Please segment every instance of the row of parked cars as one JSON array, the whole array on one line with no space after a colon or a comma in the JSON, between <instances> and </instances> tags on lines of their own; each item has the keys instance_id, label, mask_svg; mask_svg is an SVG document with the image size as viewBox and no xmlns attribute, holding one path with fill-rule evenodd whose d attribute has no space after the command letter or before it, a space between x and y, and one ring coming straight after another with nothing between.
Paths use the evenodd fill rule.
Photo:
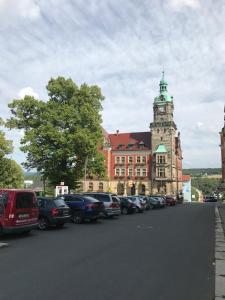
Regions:
<instances>
[{"instance_id":1,"label":"row of parked cars","mask_svg":"<svg viewBox=\"0 0 225 300\"><path fill-rule=\"evenodd\" d=\"M157 208L162 208L169 205L171 206L176 204L176 200L171 196L120 196L110 193L94 193L71 194L61 195L55 198L41 197L36 198L35 194L32 190L0 189L0 233L23 232L28 232L38 227L39 229L43 230L53 225L59 228L63 227L65 223L71 221L77 224L87 221L94 222L101 218L107 218L123 214L142 213L146 210Z\"/></svg>"}]
</instances>

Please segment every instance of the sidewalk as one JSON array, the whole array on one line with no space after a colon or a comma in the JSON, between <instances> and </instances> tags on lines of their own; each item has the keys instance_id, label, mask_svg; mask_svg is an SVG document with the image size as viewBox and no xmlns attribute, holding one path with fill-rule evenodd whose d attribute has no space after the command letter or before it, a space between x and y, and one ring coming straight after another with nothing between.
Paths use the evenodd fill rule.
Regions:
<instances>
[{"instance_id":1,"label":"sidewalk","mask_svg":"<svg viewBox=\"0 0 225 300\"><path fill-rule=\"evenodd\" d=\"M225 234L225 203L218 203L218 207L220 215L223 228Z\"/></svg>"},{"instance_id":2,"label":"sidewalk","mask_svg":"<svg viewBox=\"0 0 225 300\"><path fill-rule=\"evenodd\" d=\"M217 300L221 300L225 298L225 204L218 203L218 204L215 208L216 221L215 238L215 290L215 299Z\"/></svg>"}]
</instances>

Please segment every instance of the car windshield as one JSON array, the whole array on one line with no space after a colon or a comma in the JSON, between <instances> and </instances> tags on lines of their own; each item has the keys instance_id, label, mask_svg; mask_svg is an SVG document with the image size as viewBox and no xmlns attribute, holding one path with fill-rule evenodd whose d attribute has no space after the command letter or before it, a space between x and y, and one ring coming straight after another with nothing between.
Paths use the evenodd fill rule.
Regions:
<instances>
[{"instance_id":1,"label":"car windshield","mask_svg":"<svg viewBox=\"0 0 225 300\"><path fill-rule=\"evenodd\" d=\"M83 198L84 198L86 202L91 203L98 202L98 200L90 196L83 196Z\"/></svg>"},{"instance_id":2,"label":"car windshield","mask_svg":"<svg viewBox=\"0 0 225 300\"><path fill-rule=\"evenodd\" d=\"M62 199L56 199L55 201L54 199L54 204L58 207L65 207L66 205L65 201Z\"/></svg>"},{"instance_id":3,"label":"car windshield","mask_svg":"<svg viewBox=\"0 0 225 300\"><path fill-rule=\"evenodd\" d=\"M95 198L96 198L96 199L101 201L104 202L110 202L110 196L105 194L92 194L94 195L90 195Z\"/></svg>"}]
</instances>

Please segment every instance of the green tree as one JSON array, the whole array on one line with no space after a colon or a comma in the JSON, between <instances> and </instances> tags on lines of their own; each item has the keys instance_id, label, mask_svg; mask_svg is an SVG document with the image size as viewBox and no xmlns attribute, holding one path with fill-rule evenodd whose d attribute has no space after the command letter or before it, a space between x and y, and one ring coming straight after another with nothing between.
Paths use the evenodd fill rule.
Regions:
<instances>
[{"instance_id":1,"label":"green tree","mask_svg":"<svg viewBox=\"0 0 225 300\"><path fill-rule=\"evenodd\" d=\"M99 87L83 84L79 87L70 79L66 79L61 76L56 79L51 79L47 86L47 90L49 98L46 102L36 99L30 96L25 96L24 99L15 99L9 105L12 115L6 124L10 128L24 129L24 136L21 141L21 150L27 153L27 160L24 166L28 169L36 168L41 173L42 177L49 180L51 184L57 184L62 181L72 189L75 185L76 181L83 177L85 161L87 157L95 163L88 164L88 171L103 176L104 170L103 157L99 154L98 149L102 142L101 116L102 102L104 98Z\"/></svg>"},{"instance_id":2,"label":"green tree","mask_svg":"<svg viewBox=\"0 0 225 300\"><path fill-rule=\"evenodd\" d=\"M5 134L4 132L0 130L0 160L6 155L11 153L13 149L12 145L12 141L8 140L5 138ZM2 119L0 117L0 125L4 125L4 123Z\"/></svg>"},{"instance_id":3,"label":"green tree","mask_svg":"<svg viewBox=\"0 0 225 300\"><path fill-rule=\"evenodd\" d=\"M6 139L5 134L4 132L0 130L0 187L3 188L18 188L23 187L23 172L21 168L15 161L8 158L6 156L11 153L13 149L12 145L12 141ZM2 119L0 119L0 125L4 125L4 123Z\"/></svg>"},{"instance_id":4,"label":"green tree","mask_svg":"<svg viewBox=\"0 0 225 300\"><path fill-rule=\"evenodd\" d=\"M0 160L0 187L3 188L23 188L24 184L24 177L22 168L13 160L8 158L4 158Z\"/></svg>"}]
</instances>

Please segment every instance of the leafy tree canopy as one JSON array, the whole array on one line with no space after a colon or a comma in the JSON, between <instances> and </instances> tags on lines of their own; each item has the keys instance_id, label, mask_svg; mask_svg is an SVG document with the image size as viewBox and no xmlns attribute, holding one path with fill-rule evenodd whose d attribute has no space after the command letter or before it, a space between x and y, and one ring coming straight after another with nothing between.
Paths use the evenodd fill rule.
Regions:
<instances>
[{"instance_id":1,"label":"leafy tree canopy","mask_svg":"<svg viewBox=\"0 0 225 300\"><path fill-rule=\"evenodd\" d=\"M0 160L0 187L3 188L23 188L24 184L24 177L22 168L13 160L8 158L4 158Z\"/></svg>"},{"instance_id":2,"label":"leafy tree canopy","mask_svg":"<svg viewBox=\"0 0 225 300\"><path fill-rule=\"evenodd\" d=\"M13 149L12 145L12 141L8 140L5 138L5 134L4 132L0 130L0 160L6 155L11 153ZM0 125L3 125L4 123L2 119L0 117Z\"/></svg>"},{"instance_id":3,"label":"leafy tree canopy","mask_svg":"<svg viewBox=\"0 0 225 300\"><path fill-rule=\"evenodd\" d=\"M103 158L98 152L98 148L102 141L101 116L102 102L104 98L98 86L90 86L83 84L79 87L70 79L66 79L62 77L50 80L47 86L47 90L49 98L46 102L38 100L31 96L25 96L24 99L15 99L9 105L12 116L6 123L9 128L24 129L24 136L21 141L21 150L27 153L27 160L24 164L27 169L31 169L36 168L38 172L41 172L42 176L47 179L53 184L57 184L63 181L72 188L77 180L83 177L85 160L88 156L94 163L88 165L93 174L104 175L104 169Z\"/></svg>"}]
</instances>

